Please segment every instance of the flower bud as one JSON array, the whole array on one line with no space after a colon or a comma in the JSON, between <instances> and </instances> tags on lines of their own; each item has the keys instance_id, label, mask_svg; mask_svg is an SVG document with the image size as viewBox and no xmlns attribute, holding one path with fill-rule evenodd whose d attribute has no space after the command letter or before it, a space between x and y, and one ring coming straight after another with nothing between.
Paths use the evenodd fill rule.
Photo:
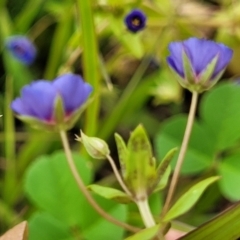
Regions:
<instances>
[{"instance_id":1,"label":"flower bud","mask_svg":"<svg viewBox=\"0 0 240 240\"><path fill-rule=\"evenodd\" d=\"M90 156L96 159L106 159L106 156L110 154L110 151L106 142L99 138L93 137L89 137L86 135L81 131L81 138L77 138L76 140L82 142L86 150Z\"/></svg>"}]
</instances>

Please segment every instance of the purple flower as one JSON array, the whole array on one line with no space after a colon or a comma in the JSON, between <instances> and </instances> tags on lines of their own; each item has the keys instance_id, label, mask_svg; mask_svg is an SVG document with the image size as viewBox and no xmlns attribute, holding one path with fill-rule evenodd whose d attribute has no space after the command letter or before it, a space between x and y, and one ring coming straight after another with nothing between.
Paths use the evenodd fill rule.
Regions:
<instances>
[{"instance_id":1,"label":"purple flower","mask_svg":"<svg viewBox=\"0 0 240 240\"><path fill-rule=\"evenodd\" d=\"M146 16L142 11L138 9L133 9L125 18L125 23L127 27L130 31L135 33L141 30L145 27L146 23Z\"/></svg>"},{"instance_id":2,"label":"purple flower","mask_svg":"<svg viewBox=\"0 0 240 240\"><path fill-rule=\"evenodd\" d=\"M12 102L11 107L13 111L17 114L20 119L25 120L30 120L29 122L36 120L34 123L38 122L42 125L54 126L59 124L64 125L64 129L72 127L72 117L75 123L76 114L78 116L83 105L87 100L89 96L92 91L92 87L87 83L84 82L82 78L78 75L68 73L58 77L52 82L44 80L39 80L32 83L22 88L21 93L21 97L17 98ZM71 121L71 123L68 127L68 125Z\"/></svg>"},{"instance_id":3,"label":"purple flower","mask_svg":"<svg viewBox=\"0 0 240 240\"><path fill-rule=\"evenodd\" d=\"M20 36L16 35L18 36L13 36L7 39L6 42L6 47L15 58L24 64L29 65L35 60L36 54L36 49L32 42L26 37L24 36Z\"/></svg>"},{"instance_id":4,"label":"purple flower","mask_svg":"<svg viewBox=\"0 0 240 240\"><path fill-rule=\"evenodd\" d=\"M178 75L180 84L185 87L192 91L196 91L200 92L208 89L214 85L220 78L231 59L234 52L228 47L223 44L208 40L204 39L190 38L182 42L173 42L169 44L170 55L167 59L167 62L171 69Z\"/></svg>"}]
</instances>

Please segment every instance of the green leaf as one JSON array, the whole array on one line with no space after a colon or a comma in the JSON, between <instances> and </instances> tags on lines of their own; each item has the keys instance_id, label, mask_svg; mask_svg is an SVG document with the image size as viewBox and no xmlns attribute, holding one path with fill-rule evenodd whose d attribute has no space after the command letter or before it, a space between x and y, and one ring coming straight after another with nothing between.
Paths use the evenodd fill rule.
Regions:
<instances>
[{"instance_id":1,"label":"green leaf","mask_svg":"<svg viewBox=\"0 0 240 240\"><path fill-rule=\"evenodd\" d=\"M161 225L159 224L158 224L154 226L140 231L132 236L129 237L124 240L150 240L154 238L158 233L160 229Z\"/></svg>"},{"instance_id":2,"label":"green leaf","mask_svg":"<svg viewBox=\"0 0 240 240\"><path fill-rule=\"evenodd\" d=\"M94 210L87 201L80 191L72 175L66 160L65 154L61 151L49 156L44 156L40 157L31 165L26 174L25 181L25 191L30 200L40 209L46 212L61 223L61 225L67 226L69 230L73 227L77 229L82 229L81 236L87 239L94 239L98 240L111 238L113 231L115 234L115 238L121 240L123 237L124 230L121 228L107 221ZM101 207L110 214L121 221L126 221L127 214L125 205L116 205L108 200L99 197L95 199ZM79 154L75 153L73 156L77 169L86 185L89 184L91 180L92 176L91 170L86 162Z\"/></svg>"},{"instance_id":3,"label":"green leaf","mask_svg":"<svg viewBox=\"0 0 240 240\"><path fill-rule=\"evenodd\" d=\"M83 52L82 56L83 60L83 67L84 79L93 87L94 91L94 97L92 102L90 106L86 110L86 119L85 117L86 123L84 131L87 135L94 136L97 130L98 126L100 105L100 94L98 94L101 90L101 76L100 72L98 42L97 31L95 25L94 13L94 9L91 1L87 1L77 0L77 12L79 21L78 23L81 27L82 46ZM72 1L68 1L71 5L73 7ZM73 16L72 12L69 13Z\"/></svg>"},{"instance_id":4,"label":"green leaf","mask_svg":"<svg viewBox=\"0 0 240 240\"><path fill-rule=\"evenodd\" d=\"M171 168L169 165L168 167L164 173L164 174L156 187L155 186L154 192L157 192L163 189L167 186L169 177L171 172Z\"/></svg>"},{"instance_id":5,"label":"green leaf","mask_svg":"<svg viewBox=\"0 0 240 240\"><path fill-rule=\"evenodd\" d=\"M211 146L215 151L221 151L226 149L231 146L239 139L240 135L240 126L239 122L240 110L239 106L240 98L240 86L230 83L226 84L223 84L214 89L203 97L202 103L200 107L200 113L202 117L205 122L205 127L209 132L213 139Z\"/></svg>"},{"instance_id":6,"label":"green leaf","mask_svg":"<svg viewBox=\"0 0 240 240\"><path fill-rule=\"evenodd\" d=\"M169 165L177 150L177 148L173 148L175 149L172 149L168 152L164 158L160 163L158 168L157 169L157 174L160 181L161 179L164 175L169 166Z\"/></svg>"},{"instance_id":7,"label":"green leaf","mask_svg":"<svg viewBox=\"0 0 240 240\"><path fill-rule=\"evenodd\" d=\"M73 236L71 236L70 232L67 226L60 221L54 218L54 217L47 213L36 213L30 218L29 223L29 240L51 240L55 239L62 240L74 240Z\"/></svg>"},{"instance_id":8,"label":"green leaf","mask_svg":"<svg viewBox=\"0 0 240 240\"><path fill-rule=\"evenodd\" d=\"M132 201L130 197L125 193L117 189L106 187L101 186L99 185L93 184L88 186L88 189L93 192L107 199L110 199L120 203L128 203Z\"/></svg>"},{"instance_id":9,"label":"green leaf","mask_svg":"<svg viewBox=\"0 0 240 240\"><path fill-rule=\"evenodd\" d=\"M199 78L200 78L199 82L202 87L203 85L203 90L205 90L209 88L211 85L212 87L212 80L211 78L213 74L216 67L216 65L219 59L219 57L220 56L216 55L207 66L203 72L201 74ZM215 83L216 83L218 79L219 80L220 76L219 75L217 80L216 78L214 82Z\"/></svg>"},{"instance_id":10,"label":"green leaf","mask_svg":"<svg viewBox=\"0 0 240 240\"><path fill-rule=\"evenodd\" d=\"M240 180L240 152L235 154L227 157L223 159L219 162L218 169L219 174L221 178L219 182L220 189L223 195L228 199L232 201L236 201L240 200L240 190L239 186Z\"/></svg>"},{"instance_id":11,"label":"green leaf","mask_svg":"<svg viewBox=\"0 0 240 240\"><path fill-rule=\"evenodd\" d=\"M204 180L198 183L189 189L186 193L182 195L179 199L172 207L167 213L164 218L164 221L169 221L187 212L198 200L206 188L211 184L219 179L218 175L214 177L211 177Z\"/></svg>"},{"instance_id":12,"label":"green leaf","mask_svg":"<svg viewBox=\"0 0 240 240\"><path fill-rule=\"evenodd\" d=\"M206 169L211 166L214 155L214 149L212 148L212 144L214 140L211 135L209 135L207 131L202 124L195 121L189 143L184 162L181 171L182 174L191 174L198 173ZM180 148L184 133L187 121L187 116L179 115L180 116L175 116L165 122L158 134L155 141L155 145L157 152L158 159L162 159L168 151L176 146ZM176 163L178 153L176 154L171 163L171 166L174 167Z\"/></svg>"},{"instance_id":13,"label":"green leaf","mask_svg":"<svg viewBox=\"0 0 240 240\"><path fill-rule=\"evenodd\" d=\"M240 203L238 203L222 213L210 221L202 225L186 235L178 239L185 240L201 240L205 239L218 240L222 240L224 239L229 240L233 240L238 239L239 236L240 238Z\"/></svg>"},{"instance_id":14,"label":"green leaf","mask_svg":"<svg viewBox=\"0 0 240 240\"><path fill-rule=\"evenodd\" d=\"M86 215L79 218L79 213L82 212L83 206L87 203L84 197L78 188L69 168L64 152L60 151L50 156L41 156L31 165L26 174L25 179L25 191L27 195L39 208L44 210L51 214L68 225L77 224L90 223L91 219ZM85 184L90 184L92 177L91 169L87 166L87 162L78 154L74 152L73 156L77 169ZM92 212L91 207L87 206L88 210Z\"/></svg>"}]
</instances>

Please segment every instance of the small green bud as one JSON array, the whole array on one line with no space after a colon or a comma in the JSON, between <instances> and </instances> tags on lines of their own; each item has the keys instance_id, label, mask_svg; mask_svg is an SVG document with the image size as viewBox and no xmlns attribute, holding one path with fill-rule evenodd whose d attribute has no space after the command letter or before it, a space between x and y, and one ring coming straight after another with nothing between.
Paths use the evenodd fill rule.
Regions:
<instances>
[{"instance_id":1,"label":"small green bud","mask_svg":"<svg viewBox=\"0 0 240 240\"><path fill-rule=\"evenodd\" d=\"M82 142L86 150L90 156L96 159L105 159L107 155L111 154L108 146L106 142L99 138L93 137L89 137L86 135L81 131L81 138L77 137L76 140Z\"/></svg>"}]
</instances>

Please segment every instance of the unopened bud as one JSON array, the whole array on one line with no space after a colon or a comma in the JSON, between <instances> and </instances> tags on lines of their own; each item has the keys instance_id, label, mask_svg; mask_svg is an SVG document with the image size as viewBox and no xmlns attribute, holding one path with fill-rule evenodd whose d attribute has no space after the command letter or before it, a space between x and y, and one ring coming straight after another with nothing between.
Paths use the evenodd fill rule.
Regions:
<instances>
[{"instance_id":1,"label":"unopened bud","mask_svg":"<svg viewBox=\"0 0 240 240\"><path fill-rule=\"evenodd\" d=\"M111 154L108 146L106 142L99 138L93 137L89 137L86 135L81 131L81 138L77 138L76 140L82 142L86 150L90 156L96 159L105 159L107 155Z\"/></svg>"}]
</instances>

